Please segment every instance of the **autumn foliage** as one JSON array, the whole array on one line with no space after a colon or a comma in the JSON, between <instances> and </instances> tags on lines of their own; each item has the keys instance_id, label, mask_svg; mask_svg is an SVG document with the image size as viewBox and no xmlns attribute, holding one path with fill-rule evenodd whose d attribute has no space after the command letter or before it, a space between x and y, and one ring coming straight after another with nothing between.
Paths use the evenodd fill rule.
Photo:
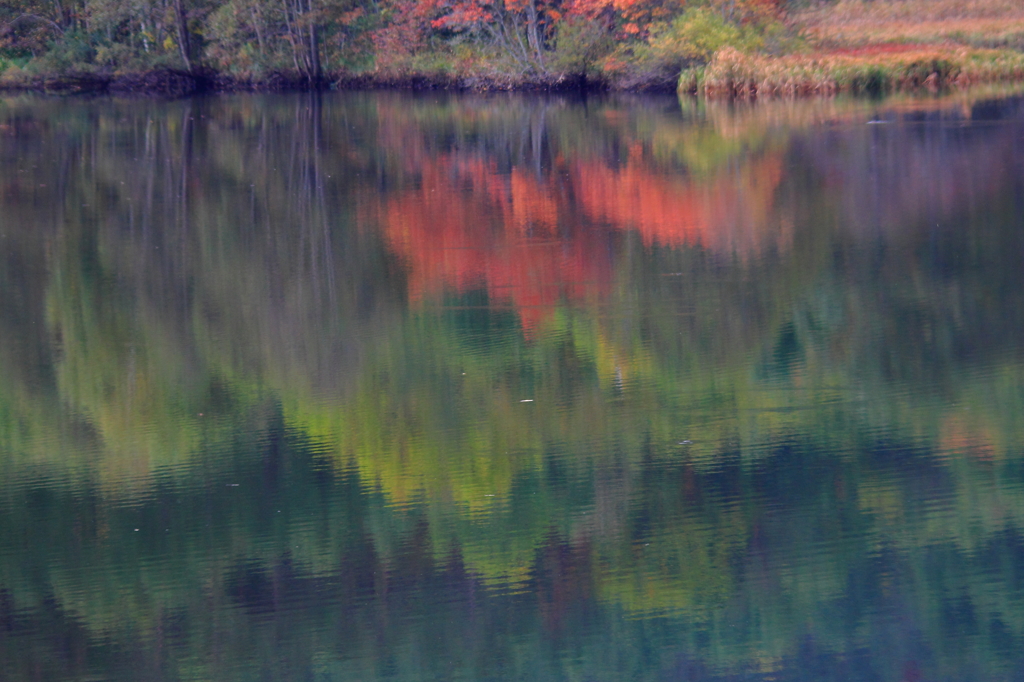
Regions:
<instances>
[{"instance_id":1,"label":"autumn foliage","mask_svg":"<svg viewBox=\"0 0 1024 682\"><path fill-rule=\"evenodd\" d=\"M631 90L677 90L729 96L947 87L1024 79L1024 4L1010 0L841 0L796 11L797 0L280 0L72 0L50 3L39 0L13 0L0 4L0 86L42 87L110 89L119 78L151 83L141 89L174 90L158 78L138 78L168 71L188 73L197 88L295 87L325 88L369 81L386 85L421 85L481 89L606 87Z\"/></svg>"}]
</instances>

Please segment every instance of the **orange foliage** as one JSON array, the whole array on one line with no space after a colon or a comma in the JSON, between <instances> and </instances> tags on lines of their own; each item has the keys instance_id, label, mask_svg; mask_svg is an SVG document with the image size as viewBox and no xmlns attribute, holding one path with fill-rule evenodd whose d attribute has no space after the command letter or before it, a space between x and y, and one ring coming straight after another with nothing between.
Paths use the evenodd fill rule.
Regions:
<instances>
[{"instance_id":1,"label":"orange foliage","mask_svg":"<svg viewBox=\"0 0 1024 682\"><path fill-rule=\"evenodd\" d=\"M543 33L549 33L551 29L564 14L555 6L559 3L552 0L506 0L499 2L492 0L425 0L443 14L432 22L433 28L452 28L456 29L475 27L490 23L500 23L505 16L512 14L525 15L533 4L539 24Z\"/></svg>"},{"instance_id":2,"label":"orange foliage","mask_svg":"<svg viewBox=\"0 0 1024 682\"><path fill-rule=\"evenodd\" d=\"M483 5L477 2L471 1L467 2L455 2L450 5L451 12L433 21L431 26L438 28L464 26L470 26L494 21L495 17L489 5Z\"/></svg>"},{"instance_id":3,"label":"orange foliage","mask_svg":"<svg viewBox=\"0 0 1024 682\"><path fill-rule=\"evenodd\" d=\"M630 35L646 33L652 23L658 21L667 21L681 12L685 6L684 0L570 0L562 5L566 16L574 15L592 18L610 15L620 17L623 33Z\"/></svg>"},{"instance_id":4,"label":"orange foliage","mask_svg":"<svg viewBox=\"0 0 1024 682\"><path fill-rule=\"evenodd\" d=\"M399 64L422 49L427 34L438 11L438 0L384 0L383 4L390 15L390 20L382 27L373 31L371 35L378 68L385 70Z\"/></svg>"},{"instance_id":5,"label":"orange foliage","mask_svg":"<svg viewBox=\"0 0 1024 682\"><path fill-rule=\"evenodd\" d=\"M486 289L494 304L507 303L517 311L525 331L530 334L560 302L597 303L607 295L613 281L615 244L622 230L636 230L647 245L700 246L725 254L761 252L766 246L785 248L789 233L768 230L768 218L782 170L781 160L773 155L704 183L676 174L660 174L648 165L638 150L623 168L615 169L595 160L564 164L555 172L542 176L517 168L503 175L489 162L441 156L422 161L419 186L372 207L389 247L407 264L409 295L414 302L442 294L446 290Z\"/></svg>"}]
</instances>

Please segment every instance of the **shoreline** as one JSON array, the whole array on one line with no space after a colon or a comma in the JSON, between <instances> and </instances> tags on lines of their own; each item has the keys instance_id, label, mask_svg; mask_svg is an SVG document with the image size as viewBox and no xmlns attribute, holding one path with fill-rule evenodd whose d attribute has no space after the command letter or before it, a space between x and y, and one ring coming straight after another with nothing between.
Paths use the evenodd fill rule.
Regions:
<instances>
[{"instance_id":1,"label":"shoreline","mask_svg":"<svg viewBox=\"0 0 1024 682\"><path fill-rule=\"evenodd\" d=\"M511 76L491 76L440 74L415 74L401 75L370 73L359 74L341 73L328 74L318 82L311 82L295 73L279 72L258 80L241 79L213 71L188 72L184 70L161 68L141 72L122 74L76 73L45 75L16 82L0 82L0 93L34 93L52 95L103 95L181 97L204 94L224 94L246 92L310 92L376 90L444 91L455 92L596 92L619 91L670 94L676 91L675 87L612 88L607 82L577 77L554 76L550 77L519 78Z\"/></svg>"},{"instance_id":2,"label":"shoreline","mask_svg":"<svg viewBox=\"0 0 1024 682\"><path fill-rule=\"evenodd\" d=\"M545 3L510 6L500 18L447 4L421 6L415 2L403 10L362 7L340 15L298 8L295 15L243 13L225 0L214 0L212 15L178 3L176 23L152 14L129 19L85 12L52 17L23 13L6 25L0 52L0 91L72 95L102 95L176 97L213 93L385 90L471 92L601 93L677 93L722 100L952 92L981 85L1024 86L1024 4L1019 0L834 0L806 5L795 0L707 0L679 5L658 18L611 5L564 8L548 16ZM509 35L497 30L509 21Z\"/></svg>"},{"instance_id":3,"label":"shoreline","mask_svg":"<svg viewBox=\"0 0 1024 682\"><path fill-rule=\"evenodd\" d=\"M983 85L1024 86L1024 56L1013 68L979 77L954 67L931 52L925 59L907 60L902 52L881 63L876 59L862 66L836 52L846 73L839 77L818 66L824 59L789 54L769 60L751 58L726 49L705 67L683 71L677 84L661 82L617 85L612 80L571 76L518 77L509 75L436 74L332 73L314 83L294 73L278 72L258 80L242 79L214 71L191 72L166 67L126 74L74 73L43 75L18 81L0 81L0 94L29 93L57 96L109 95L113 96L178 98L207 94L399 90L426 92L494 93L505 92L564 93L682 94L718 100L740 100L831 97L841 94L868 96L903 94L935 94L962 90Z\"/></svg>"}]
</instances>

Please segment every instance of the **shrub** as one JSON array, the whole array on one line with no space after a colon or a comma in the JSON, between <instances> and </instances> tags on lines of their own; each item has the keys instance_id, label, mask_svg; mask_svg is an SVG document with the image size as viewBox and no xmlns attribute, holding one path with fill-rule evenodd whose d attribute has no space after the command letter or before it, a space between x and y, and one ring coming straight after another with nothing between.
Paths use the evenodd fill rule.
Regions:
<instances>
[{"instance_id":1,"label":"shrub","mask_svg":"<svg viewBox=\"0 0 1024 682\"><path fill-rule=\"evenodd\" d=\"M615 44L612 36L601 21L580 17L571 17L560 23L554 45L554 50L548 60L548 68L554 73L571 75L592 76L596 74L598 63L613 51Z\"/></svg>"},{"instance_id":2,"label":"shrub","mask_svg":"<svg viewBox=\"0 0 1024 682\"><path fill-rule=\"evenodd\" d=\"M726 22L717 12L713 12L710 8L690 8L668 25L653 29L650 42L652 54L661 60L683 64L695 61L705 63L721 48L728 46L743 50L756 47L756 40L740 27Z\"/></svg>"},{"instance_id":3,"label":"shrub","mask_svg":"<svg viewBox=\"0 0 1024 682\"><path fill-rule=\"evenodd\" d=\"M94 45L89 35L80 30L68 30L58 40L54 40L47 52L32 65L40 72L57 73L86 70L93 65L96 52Z\"/></svg>"}]
</instances>

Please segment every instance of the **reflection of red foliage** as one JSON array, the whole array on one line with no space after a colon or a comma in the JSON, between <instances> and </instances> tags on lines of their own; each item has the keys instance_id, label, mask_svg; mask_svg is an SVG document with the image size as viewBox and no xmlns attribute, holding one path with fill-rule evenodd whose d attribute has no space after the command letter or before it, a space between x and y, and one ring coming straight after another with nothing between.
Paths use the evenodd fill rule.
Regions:
<instances>
[{"instance_id":1,"label":"reflection of red foliage","mask_svg":"<svg viewBox=\"0 0 1024 682\"><path fill-rule=\"evenodd\" d=\"M610 278L610 257L593 249L593 243L571 233L567 239L560 231L560 204L548 188L519 170L503 176L479 161L457 162L443 156L423 166L420 187L386 203L382 216L388 244L409 263L409 295L414 301L439 292L446 286L462 291L486 287L492 302L509 301L518 310L525 330L531 330L562 298L577 301L593 296Z\"/></svg>"},{"instance_id":2,"label":"reflection of red foliage","mask_svg":"<svg viewBox=\"0 0 1024 682\"><path fill-rule=\"evenodd\" d=\"M670 246L699 245L718 252L738 251L743 254L757 253L766 246L766 219L773 203L775 189L781 177L781 162L776 156L746 164L733 173L720 175L707 183L696 183L684 176L654 173L639 161L630 161L624 168L614 170L599 164L580 164L574 176L574 189L582 208L591 218L606 222L615 228L638 230L647 246L656 243Z\"/></svg>"},{"instance_id":3,"label":"reflection of red foliage","mask_svg":"<svg viewBox=\"0 0 1024 682\"><path fill-rule=\"evenodd\" d=\"M582 163L543 177L516 168L509 174L499 174L485 162L441 156L422 162L420 187L383 202L379 216L388 244L408 264L410 298L415 301L441 293L446 287L461 291L484 287L495 304L506 300L517 310L525 330L531 331L559 301L598 301L611 285L613 244L618 230L638 230L646 244L700 245L713 250L752 252L764 247L764 220L781 174L781 162L771 157L705 183L695 183L684 176L655 173L636 158L620 170L597 163Z\"/></svg>"}]
</instances>

